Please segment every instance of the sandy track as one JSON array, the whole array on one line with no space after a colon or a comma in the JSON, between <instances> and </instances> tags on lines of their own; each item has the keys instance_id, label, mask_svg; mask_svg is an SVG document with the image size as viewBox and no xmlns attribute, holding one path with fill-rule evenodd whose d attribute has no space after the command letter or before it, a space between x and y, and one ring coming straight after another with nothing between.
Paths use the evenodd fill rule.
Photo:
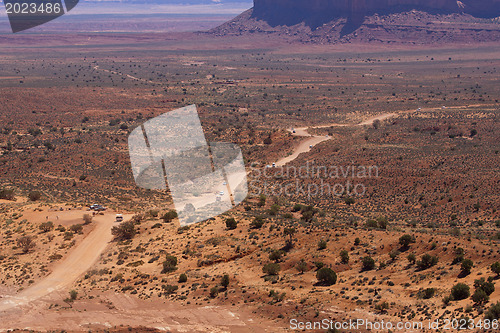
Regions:
<instances>
[{"instance_id":1,"label":"sandy track","mask_svg":"<svg viewBox=\"0 0 500 333\"><path fill-rule=\"evenodd\" d=\"M357 124L340 124L336 123L330 124L311 127L303 127L294 129L296 133L293 133L293 136L304 137L309 137L300 143L295 149L292 154L279 160L275 164L277 167L281 167L289 163L297 158L300 154L309 152L314 146L324 141L332 139L330 136L315 136L308 133L308 128L313 128L344 127L365 126L369 126L373 124L377 120L381 121L386 120L390 118L398 116L398 113L386 113L369 118L362 122Z\"/></svg>"},{"instance_id":2,"label":"sandy track","mask_svg":"<svg viewBox=\"0 0 500 333\"><path fill-rule=\"evenodd\" d=\"M19 306L25 305L58 290L64 289L69 287L95 263L113 237L111 233L111 230L115 220L115 216L111 214L96 216L93 221L95 227L79 245L71 251L67 257L56 266L48 276L32 286L15 295L8 296L4 296L0 300L0 311L4 311ZM124 216L125 219L131 216Z\"/></svg>"}]
</instances>

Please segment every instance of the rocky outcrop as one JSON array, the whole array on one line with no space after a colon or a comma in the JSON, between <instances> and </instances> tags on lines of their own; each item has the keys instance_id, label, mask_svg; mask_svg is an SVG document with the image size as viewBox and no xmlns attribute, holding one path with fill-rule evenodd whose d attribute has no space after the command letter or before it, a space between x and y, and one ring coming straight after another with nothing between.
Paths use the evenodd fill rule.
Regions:
<instances>
[{"instance_id":1,"label":"rocky outcrop","mask_svg":"<svg viewBox=\"0 0 500 333\"><path fill-rule=\"evenodd\" d=\"M415 9L437 14L466 13L480 17L495 17L500 16L500 0L465 0L461 1L453 0L254 0L253 18L264 20L273 26L280 25L292 25L303 22L312 27L317 27L336 18L345 17L355 24L360 24L365 16L375 14L387 14L407 11Z\"/></svg>"},{"instance_id":2,"label":"rocky outcrop","mask_svg":"<svg viewBox=\"0 0 500 333\"><path fill-rule=\"evenodd\" d=\"M500 41L500 0L326 0L254 0L254 7L228 22L208 32L218 36L236 35L237 36L259 34L278 38L292 42L326 44L334 43L371 42L414 44L496 42Z\"/></svg>"}]
</instances>

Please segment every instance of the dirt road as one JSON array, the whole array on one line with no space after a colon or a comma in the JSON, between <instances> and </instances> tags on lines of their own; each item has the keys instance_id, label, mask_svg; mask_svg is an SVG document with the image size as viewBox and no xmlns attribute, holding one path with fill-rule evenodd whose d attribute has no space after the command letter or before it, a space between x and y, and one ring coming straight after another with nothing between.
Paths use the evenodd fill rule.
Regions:
<instances>
[{"instance_id":1,"label":"dirt road","mask_svg":"<svg viewBox=\"0 0 500 333\"><path fill-rule=\"evenodd\" d=\"M294 129L295 133L291 134L294 136L303 137L309 138L300 143L295 149L292 154L288 156L281 159L275 163L276 167L281 167L289 163L297 158L300 154L309 152L314 146L324 141L332 139L328 136L315 136L308 133L308 128L317 128L340 127L369 126L373 124L376 120L382 121L394 117L398 115L397 113L385 113L383 114L369 118L362 122L357 124L340 124L336 123L330 124L311 127L303 127Z\"/></svg>"},{"instance_id":2,"label":"dirt road","mask_svg":"<svg viewBox=\"0 0 500 333\"><path fill-rule=\"evenodd\" d=\"M5 295L0 300L0 311L4 311L19 306L24 305L47 295L54 291L60 290L69 287L95 263L108 244L112 239L111 229L115 222L115 217L112 213L107 215L96 216L93 221L95 227L81 243L69 253L69 255L55 267L53 271L44 279L30 287L15 295ZM124 216L125 220L132 215Z\"/></svg>"}]
</instances>

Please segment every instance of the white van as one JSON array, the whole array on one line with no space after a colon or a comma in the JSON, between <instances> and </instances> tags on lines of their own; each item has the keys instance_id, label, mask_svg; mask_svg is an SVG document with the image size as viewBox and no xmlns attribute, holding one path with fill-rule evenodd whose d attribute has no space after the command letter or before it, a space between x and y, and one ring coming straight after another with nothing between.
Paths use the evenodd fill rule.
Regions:
<instances>
[{"instance_id":1,"label":"white van","mask_svg":"<svg viewBox=\"0 0 500 333\"><path fill-rule=\"evenodd\" d=\"M122 222L123 220L123 215L121 214L116 214L115 221L116 222Z\"/></svg>"}]
</instances>

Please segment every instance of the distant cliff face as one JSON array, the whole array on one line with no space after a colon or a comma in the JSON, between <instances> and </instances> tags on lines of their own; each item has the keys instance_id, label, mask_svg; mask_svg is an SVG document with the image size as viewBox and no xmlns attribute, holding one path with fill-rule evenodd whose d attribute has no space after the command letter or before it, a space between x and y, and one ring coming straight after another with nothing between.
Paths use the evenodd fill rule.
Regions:
<instances>
[{"instance_id":1,"label":"distant cliff face","mask_svg":"<svg viewBox=\"0 0 500 333\"><path fill-rule=\"evenodd\" d=\"M500 16L500 0L465 0L461 1L453 0L254 0L254 6L253 17L265 20L272 25L291 25L303 22L313 26L318 26L334 18L342 17L346 17L355 23L361 23L365 15L380 14L385 14L406 11L414 9L437 13L468 13L474 16L483 17L495 17Z\"/></svg>"}]
</instances>

